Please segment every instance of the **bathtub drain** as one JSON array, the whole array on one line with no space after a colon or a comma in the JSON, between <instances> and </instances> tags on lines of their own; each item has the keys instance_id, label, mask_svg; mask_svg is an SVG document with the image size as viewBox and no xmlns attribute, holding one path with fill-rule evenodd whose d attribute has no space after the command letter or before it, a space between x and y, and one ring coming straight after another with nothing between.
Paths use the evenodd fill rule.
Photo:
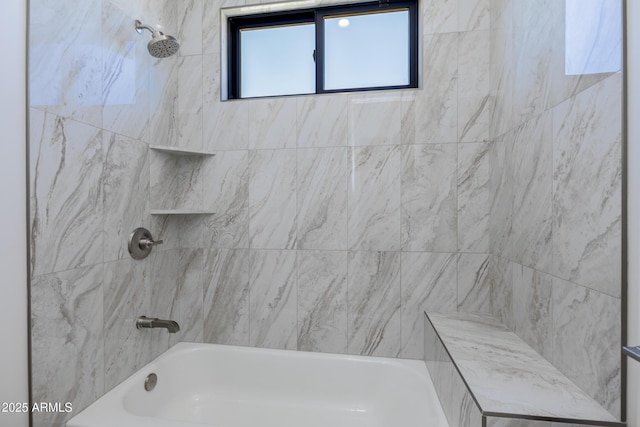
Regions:
<instances>
[{"instance_id":1,"label":"bathtub drain","mask_svg":"<svg viewBox=\"0 0 640 427\"><path fill-rule=\"evenodd\" d=\"M157 383L157 375L154 373L150 373L146 378L144 383L144 387L146 391L150 391L154 389Z\"/></svg>"}]
</instances>

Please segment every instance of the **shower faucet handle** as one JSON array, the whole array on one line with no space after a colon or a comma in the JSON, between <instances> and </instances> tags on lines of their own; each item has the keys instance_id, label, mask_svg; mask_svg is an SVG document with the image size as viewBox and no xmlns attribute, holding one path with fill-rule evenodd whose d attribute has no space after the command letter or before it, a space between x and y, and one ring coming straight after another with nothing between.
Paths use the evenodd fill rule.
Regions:
<instances>
[{"instance_id":1,"label":"shower faucet handle","mask_svg":"<svg viewBox=\"0 0 640 427\"><path fill-rule=\"evenodd\" d=\"M139 246L144 249L149 249L154 246L158 245L163 244L163 240L154 240L151 238L141 238L140 241Z\"/></svg>"},{"instance_id":2,"label":"shower faucet handle","mask_svg":"<svg viewBox=\"0 0 640 427\"><path fill-rule=\"evenodd\" d=\"M146 258L150 253L153 247L162 244L164 240L154 240L150 232L144 228L138 228L133 231L129 237L128 246L129 252L133 259L140 260Z\"/></svg>"}]
</instances>

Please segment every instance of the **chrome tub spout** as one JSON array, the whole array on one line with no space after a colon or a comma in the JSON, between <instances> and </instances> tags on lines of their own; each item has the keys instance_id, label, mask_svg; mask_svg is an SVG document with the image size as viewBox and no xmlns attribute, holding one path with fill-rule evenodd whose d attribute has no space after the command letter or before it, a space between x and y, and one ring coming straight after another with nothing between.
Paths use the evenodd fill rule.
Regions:
<instances>
[{"instance_id":1,"label":"chrome tub spout","mask_svg":"<svg viewBox=\"0 0 640 427\"><path fill-rule=\"evenodd\" d=\"M144 316L139 316L136 321L136 325L137 329L148 328L165 328L170 333L177 333L180 329L179 325L176 321L170 320L164 320L156 318L151 318Z\"/></svg>"}]
</instances>

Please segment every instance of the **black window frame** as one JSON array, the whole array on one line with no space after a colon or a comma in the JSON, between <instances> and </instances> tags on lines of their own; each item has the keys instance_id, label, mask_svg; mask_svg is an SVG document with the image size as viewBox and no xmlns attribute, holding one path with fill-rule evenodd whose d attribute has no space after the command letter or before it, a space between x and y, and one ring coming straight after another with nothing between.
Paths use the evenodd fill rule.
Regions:
<instances>
[{"instance_id":1,"label":"black window frame","mask_svg":"<svg viewBox=\"0 0 640 427\"><path fill-rule=\"evenodd\" d=\"M416 88L418 87L418 0L382 0L343 5L320 6L315 8L275 12L251 15L229 17L227 38L228 46L228 99L250 99L254 97L242 98L240 85L241 57L240 32L245 29L266 27L289 26L299 24L315 24L315 49L314 53L316 90L314 94L318 94ZM397 11L407 10L409 14L409 83L405 85L366 87L335 89L328 90L324 88L324 18L342 15L360 15L369 13ZM307 94L287 94L277 96L294 96Z\"/></svg>"}]
</instances>

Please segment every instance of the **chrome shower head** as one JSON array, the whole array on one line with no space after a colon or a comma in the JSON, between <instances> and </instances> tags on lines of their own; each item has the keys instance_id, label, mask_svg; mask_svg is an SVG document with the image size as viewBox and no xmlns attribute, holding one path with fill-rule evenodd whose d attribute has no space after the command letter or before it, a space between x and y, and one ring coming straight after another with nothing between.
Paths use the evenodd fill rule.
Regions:
<instances>
[{"instance_id":1,"label":"chrome shower head","mask_svg":"<svg viewBox=\"0 0 640 427\"><path fill-rule=\"evenodd\" d=\"M135 20L135 25L136 31L141 34L143 29L149 30L152 34L152 39L148 44L148 51L153 57L160 58L166 58L176 53L180 46L180 42L174 37L155 30L152 26L142 24L139 20Z\"/></svg>"}]
</instances>

